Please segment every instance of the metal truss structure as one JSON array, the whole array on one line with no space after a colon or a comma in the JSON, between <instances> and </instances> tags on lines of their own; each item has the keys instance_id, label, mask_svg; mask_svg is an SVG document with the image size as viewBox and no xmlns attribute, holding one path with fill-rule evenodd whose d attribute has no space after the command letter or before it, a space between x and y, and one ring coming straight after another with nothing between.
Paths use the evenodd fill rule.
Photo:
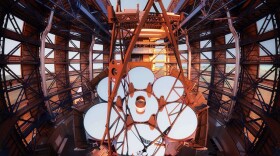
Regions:
<instances>
[{"instance_id":1,"label":"metal truss structure","mask_svg":"<svg viewBox=\"0 0 280 156\"><path fill-rule=\"evenodd\" d=\"M115 13L112 7L106 8L112 5L109 0L80 0L76 1L62 0L55 1L51 0L0 0L0 7L0 101L0 149L11 151L10 155L21 155L34 154L44 140L50 137L56 127L60 127L71 114L73 108L82 108L90 106L94 98L90 84L99 74L110 69L116 68L118 73L108 75L117 79L123 74L128 61L135 60L145 60L148 56L153 55L152 62L160 55L164 54L170 58L163 63L167 71L178 64L181 72L185 74L196 85L192 90L201 91L207 99L211 116L224 125L236 144L241 144L236 147L241 154L258 154L271 155L279 152L280 144L280 138L278 133L280 129L280 82L279 44L280 24L279 0L171 0L167 11L182 15L180 17L170 16L163 10L162 1L158 1L162 12L153 4L155 0L149 0L146 9L154 8L155 12L149 14L145 12L142 18L147 22L141 21L138 13L121 13L120 4ZM167 33L163 43L157 44L145 44L138 38L142 28L160 28L162 25ZM167 50L154 53L133 54L133 48L154 48L160 45ZM111 92L109 105L115 96L116 89L120 82L118 81ZM177 51L179 45L187 45L187 49ZM103 49L99 50L94 49L97 44L103 45ZM50 20L51 29L44 33ZM240 66L236 65L237 60L241 61ZM237 54L240 50L240 60Z\"/></svg>"},{"instance_id":2,"label":"metal truss structure","mask_svg":"<svg viewBox=\"0 0 280 156\"><path fill-rule=\"evenodd\" d=\"M109 150L109 155L112 155L110 133L110 117L113 106L113 101L116 96L119 87L121 82L121 78L126 74L128 63L131 59L132 51L134 49L136 42L140 40L140 34L142 29L157 29L163 26L168 39L169 44L170 48L174 53L179 69L180 73L184 73L182 66L178 49L177 41L173 32L173 28L177 27L177 24L179 24L179 20L178 16L168 16L166 11L161 0L157 1L161 9L162 13L158 12L154 14L149 13L152 6L157 10L158 10L155 4L156 2L153 0L148 1L144 10L141 18L139 20L139 10L135 13L125 13L120 12L119 4L117 5L116 16L113 10L109 17L109 21L113 22L112 30L112 34L110 50L109 61L110 61L109 68L109 80L111 84L114 80L114 85L113 89L109 91L108 106L107 116L106 133ZM117 62L114 58L115 51L120 52L121 56L121 60ZM130 121L125 118L125 123ZM133 33L130 33L131 29L133 29ZM182 81L185 82L183 77ZM125 30L128 33L124 33ZM187 85L183 83L184 86ZM138 22L136 25L136 21ZM171 26L171 22L173 23ZM127 130L124 131L127 132Z\"/></svg>"},{"instance_id":3,"label":"metal truss structure","mask_svg":"<svg viewBox=\"0 0 280 156\"><path fill-rule=\"evenodd\" d=\"M271 154L276 151L279 146L279 139L276 133L273 138L267 134L273 134L279 129L278 118L274 114L279 111L279 106L276 101L279 95L277 87L279 84L279 44L277 19L279 15L279 7L278 2L274 1L205 1L177 1L173 0L169 7L169 11L182 12L186 15L185 21L180 24L187 32L188 37L187 44L190 44L191 50L191 72L192 76L191 80L199 84L197 89L204 92L211 110L217 120L222 122L232 134L232 138L241 138L235 136L242 135L243 139L235 139L236 142L242 142L244 148L237 149L242 153L256 153ZM235 40L234 36L227 36L231 31L231 21L238 34L239 40ZM239 66L235 66L237 58L237 50L240 50L240 75L234 78L237 74ZM238 92L234 96L234 83L238 82ZM273 43L270 48L265 44L268 39ZM181 44L185 43L184 36L178 40ZM243 9L236 9L237 5L243 6ZM264 66L268 66L268 70L262 71ZM230 12L231 16L227 16L225 12ZM236 106L232 105L232 101L236 101ZM231 113L232 106L235 111ZM240 48L235 43L239 42ZM274 149L269 148L274 146ZM232 48L239 48L235 50Z\"/></svg>"},{"instance_id":4,"label":"metal truss structure","mask_svg":"<svg viewBox=\"0 0 280 156\"><path fill-rule=\"evenodd\" d=\"M89 67L89 54L92 58L92 46L89 44L94 40L98 43L109 43L110 34L102 27L104 26L98 21L107 20L104 8L107 4L101 1L97 4L91 4L84 1L77 4L69 1L62 2L48 1L1 1L1 83L1 149L16 149L9 154L14 155L18 155L32 153L39 148L38 144L43 140L51 135L52 124L59 126L63 120L71 115L72 108L92 103L92 97L87 84L90 80L89 73L93 74ZM98 20L92 22L93 19L86 12L97 11L102 13ZM49 30L44 33L40 34L50 20ZM17 44L9 46L11 40ZM52 12L54 17L48 16ZM40 58L38 52L41 49ZM95 5L93 8L88 5ZM75 25L77 21L80 25ZM53 34L48 34L48 31Z\"/></svg>"}]
</instances>

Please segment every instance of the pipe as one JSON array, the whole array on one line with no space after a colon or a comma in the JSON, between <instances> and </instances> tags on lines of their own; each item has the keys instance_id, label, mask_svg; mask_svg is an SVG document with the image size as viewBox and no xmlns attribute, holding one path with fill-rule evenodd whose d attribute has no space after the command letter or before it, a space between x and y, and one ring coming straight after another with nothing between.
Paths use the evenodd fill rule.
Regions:
<instances>
[{"instance_id":1,"label":"pipe","mask_svg":"<svg viewBox=\"0 0 280 156\"><path fill-rule=\"evenodd\" d=\"M40 56L40 63L41 61L40 67L41 73L42 87L44 98L44 102L46 106L51 117L53 118L53 113L50 104L48 100L48 94L46 81L45 66L45 43L47 35L51 29L52 25L53 16L54 14L54 10L51 10L51 11L48 22L47 26L43 32L41 36Z\"/></svg>"},{"instance_id":2,"label":"pipe","mask_svg":"<svg viewBox=\"0 0 280 156\"><path fill-rule=\"evenodd\" d=\"M188 53L188 80L191 80L191 63L192 59L191 61L192 53L191 48L188 37L188 33L186 36L186 42Z\"/></svg>"},{"instance_id":3,"label":"pipe","mask_svg":"<svg viewBox=\"0 0 280 156\"><path fill-rule=\"evenodd\" d=\"M240 50L239 37L237 32L233 25L233 24L230 13L231 12L227 11L228 22L229 28L231 32L233 35L235 43L235 50L236 54L235 63L235 71L234 80L232 97L232 102L229 109L228 114L226 118L226 121L228 121L230 120L232 115L233 109L236 103L236 97L238 89L238 80L240 72Z\"/></svg>"}]
</instances>

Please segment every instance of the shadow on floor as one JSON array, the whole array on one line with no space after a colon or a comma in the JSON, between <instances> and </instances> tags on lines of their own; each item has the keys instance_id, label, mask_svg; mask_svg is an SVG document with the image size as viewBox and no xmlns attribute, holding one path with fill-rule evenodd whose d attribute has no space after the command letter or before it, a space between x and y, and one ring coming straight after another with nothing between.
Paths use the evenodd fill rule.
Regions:
<instances>
[{"instance_id":1,"label":"shadow on floor","mask_svg":"<svg viewBox=\"0 0 280 156\"><path fill-rule=\"evenodd\" d=\"M90 149L77 151L73 150L75 149L75 145L73 136L68 136L67 135L68 139L64 148L61 154L61 156L90 156L90 152L94 149Z\"/></svg>"}]
</instances>

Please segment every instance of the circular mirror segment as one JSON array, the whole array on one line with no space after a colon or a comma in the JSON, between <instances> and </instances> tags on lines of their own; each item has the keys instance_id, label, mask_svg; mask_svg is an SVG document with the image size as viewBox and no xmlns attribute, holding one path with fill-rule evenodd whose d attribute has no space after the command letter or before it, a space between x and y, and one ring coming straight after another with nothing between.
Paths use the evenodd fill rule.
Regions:
<instances>
[{"instance_id":1,"label":"circular mirror segment","mask_svg":"<svg viewBox=\"0 0 280 156\"><path fill-rule=\"evenodd\" d=\"M149 120L152 114L156 114L158 110L158 103L156 98L152 95L149 97L145 91L135 91L133 96L132 97L128 96L127 104L126 102L123 102L123 112L127 112L126 110L128 105L129 110L134 121L139 122L145 122ZM138 102L138 106L137 104ZM144 104L145 102L145 106Z\"/></svg>"},{"instance_id":2,"label":"circular mirror segment","mask_svg":"<svg viewBox=\"0 0 280 156\"><path fill-rule=\"evenodd\" d=\"M164 155L165 151L165 147L163 144L163 136L167 139L171 139L172 141L185 140L194 134L197 126L197 118L195 112L189 107L184 104L176 102L174 102L181 98L184 92L184 88L182 82L178 79L172 76L165 76L158 78L154 83L155 77L152 71L145 67L135 67L128 72L126 78L122 80L116 96L114 100L117 104L118 108L122 107L121 116L118 115L114 108L113 110L112 108L110 122L110 137L115 139L113 143L118 154L123 155ZM92 137L96 139L101 140L106 129L107 103L100 103L89 109L85 115L84 124L86 132ZM100 98L105 101L108 101L108 76L100 81L97 87L97 92ZM124 117L126 112L130 117L132 119L125 121L131 121L130 126L124 127L125 123L120 119ZM157 128L151 128L152 125L143 122L151 122L151 116L157 114L153 121L156 122ZM129 91L127 84L133 84L133 94L127 94ZM159 105L161 105L163 111L159 111ZM116 83L112 81L112 89ZM165 135L166 130L171 127L171 128ZM125 98L124 102L120 102ZM116 138L112 136L119 136Z\"/></svg>"},{"instance_id":3,"label":"circular mirror segment","mask_svg":"<svg viewBox=\"0 0 280 156\"><path fill-rule=\"evenodd\" d=\"M97 87L97 93L102 100L107 101L108 101L108 77L106 77L102 79L99 83ZM120 96L122 100L125 97L128 86L126 82L122 79L122 80L118 89L116 97L114 98L114 102L116 102L118 96ZM115 84L115 82L112 82L111 88L112 90Z\"/></svg>"},{"instance_id":4,"label":"circular mirror segment","mask_svg":"<svg viewBox=\"0 0 280 156\"><path fill-rule=\"evenodd\" d=\"M173 102L177 100L183 95L184 91L183 85L181 81L172 76L163 76L156 80L154 84L153 83L153 88L154 94L159 100L161 96L163 96L166 102Z\"/></svg>"},{"instance_id":5,"label":"circular mirror segment","mask_svg":"<svg viewBox=\"0 0 280 156\"><path fill-rule=\"evenodd\" d=\"M161 146L163 141L161 137L158 137L162 134L155 128L151 131L148 124L134 124L126 131L122 131L122 132L119 136L115 145L116 150L118 154L123 155L136 155L138 154L145 155L145 154L149 156L154 155L163 156L165 152L165 147ZM151 145L146 148L148 149L145 149L144 144L145 146L149 145L150 144ZM149 143L154 142L151 144Z\"/></svg>"},{"instance_id":6,"label":"circular mirror segment","mask_svg":"<svg viewBox=\"0 0 280 156\"><path fill-rule=\"evenodd\" d=\"M152 71L149 69L145 67L134 67L136 68L131 69L128 73L126 77L126 81L129 83L133 83L134 88L140 90L146 89L149 83L153 84L155 77Z\"/></svg>"},{"instance_id":7,"label":"circular mirror segment","mask_svg":"<svg viewBox=\"0 0 280 156\"><path fill-rule=\"evenodd\" d=\"M106 130L107 114L108 103L100 103L91 107L86 113L84 117L84 126L87 133L88 134L93 138L98 140L102 140L105 130ZM120 111L120 117L114 109L111 110L110 123L110 138L112 138L118 134L120 133L123 128L124 124L123 120L120 118L124 118L124 116ZM104 139L107 139L107 135L106 138Z\"/></svg>"},{"instance_id":8,"label":"circular mirror segment","mask_svg":"<svg viewBox=\"0 0 280 156\"><path fill-rule=\"evenodd\" d=\"M178 140L182 140L186 139L194 133L196 129L197 125L197 117L195 113L190 107L180 103L171 103L164 106L164 111L158 112L157 116L157 120L158 128L159 128L161 132L163 132L169 127L173 124L172 128L170 130L167 135L170 139Z\"/></svg>"}]
</instances>

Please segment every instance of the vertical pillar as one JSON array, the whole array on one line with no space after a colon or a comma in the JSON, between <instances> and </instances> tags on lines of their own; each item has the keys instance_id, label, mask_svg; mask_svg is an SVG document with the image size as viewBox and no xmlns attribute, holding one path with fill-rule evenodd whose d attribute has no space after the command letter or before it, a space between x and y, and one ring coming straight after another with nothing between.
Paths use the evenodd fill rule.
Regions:
<instances>
[{"instance_id":1,"label":"vertical pillar","mask_svg":"<svg viewBox=\"0 0 280 156\"><path fill-rule=\"evenodd\" d=\"M52 26L52 22L54 11L53 9L50 14L47 27L46 27L41 36L41 40L40 53L40 63L41 61L40 68L41 72L42 88L44 97L44 101L50 115L53 117L53 115L50 104L47 98L48 98L48 94L46 81L45 66L45 42L47 35L49 32Z\"/></svg>"},{"instance_id":2,"label":"vertical pillar","mask_svg":"<svg viewBox=\"0 0 280 156\"><path fill-rule=\"evenodd\" d=\"M89 78L90 82L92 81L93 77L93 49L95 42L95 37L96 36L92 35L92 40L89 50ZM93 92L91 92L91 102L93 102L94 97L95 97Z\"/></svg>"},{"instance_id":3,"label":"vertical pillar","mask_svg":"<svg viewBox=\"0 0 280 156\"><path fill-rule=\"evenodd\" d=\"M230 120L230 119L232 115L233 108L235 105L236 101L236 97L238 89L238 80L240 72L240 50L239 37L233 25L233 24L230 13L231 12L227 11L227 15L229 28L230 30L233 35L235 43L235 50L236 54L235 65L235 71L234 80L232 97L232 102L229 109L227 119L226 117L226 121Z\"/></svg>"},{"instance_id":4,"label":"vertical pillar","mask_svg":"<svg viewBox=\"0 0 280 156\"><path fill-rule=\"evenodd\" d=\"M92 35L92 40L89 50L89 78L91 82L93 78L93 49L95 42L95 37L96 36Z\"/></svg>"},{"instance_id":5,"label":"vertical pillar","mask_svg":"<svg viewBox=\"0 0 280 156\"><path fill-rule=\"evenodd\" d=\"M192 57L191 52L192 54L191 48L188 37L188 33L186 36L186 42L188 53L188 80L191 80L191 57L192 59L191 55Z\"/></svg>"},{"instance_id":6,"label":"vertical pillar","mask_svg":"<svg viewBox=\"0 0 280 156\"><path fill-rule=\"evenodd\" d=\"M126 51L123 63L122 65L118 65L120 71L117 71L117 74L115 80L115 84L111 93L109 96L108 101L108 105L106 123L106 130L105 132L107 136L108 150L109 150L108 154L111 155L112 155L111 145L110 130L110 122L111 112L113 104L113 101L116 95L121 82L121 78L125 72L126 68L131 57L131 54L136 42L138 39L140 33L145 23L145 21L148 16L150 10L154 2L154 0L149 0L144 11L142 18L134 31L134 34L126 50ZM105 134L101 142L103 143L105 136ZM110 73L109 75L109 79L111 79ZM109 66L110 68L111 64L109 64Z\"/></svg>"}]
</instances>

